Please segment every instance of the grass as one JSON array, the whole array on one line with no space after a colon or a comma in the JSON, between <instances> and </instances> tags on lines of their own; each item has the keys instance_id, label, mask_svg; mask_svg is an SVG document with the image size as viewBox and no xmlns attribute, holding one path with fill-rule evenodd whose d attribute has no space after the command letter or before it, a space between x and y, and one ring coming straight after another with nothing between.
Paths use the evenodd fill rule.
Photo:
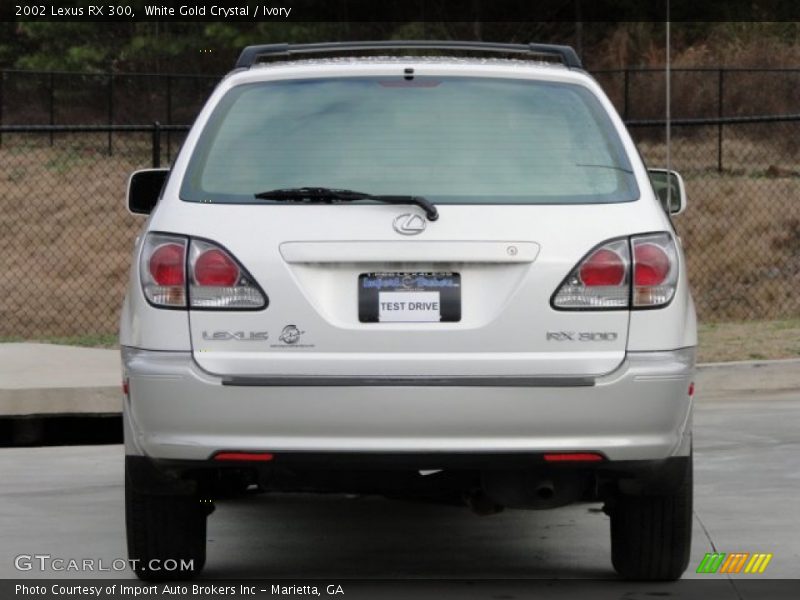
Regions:
<instances>
[{"instance_id":1,"label":"grass","mask_svg":"<svg viewBox=\"0 0 800 600\"><path fill-rule=\"evenodd\" d=\"M149 146L145 138L119 137L113 157L105 154L106 136L81 135L57 138L52 148L44 138L4 136L0 152L0 252L7 270L0 283L0 337L24 335L28 339L65 339L92 345L95 341L106 345L118 328L119 312L127 279L134 239L144 220L128 215L124 203L127 178L131 171L149 165ZM100 332L102 337L86 336L85 331Z\"/></svg>"},{"instance_id":2,"label":"grass","mask_svg":"<svg viewBox=\"0 0 800 600\"><path fill-rule=\"evenodd\" d=\"M788 319L786 320L710 323L701 323L698 330L699 342L698 362L720 362L746 360L763 360L793 358L800 358L800 319Z\"/></svg>"}]
</instances>

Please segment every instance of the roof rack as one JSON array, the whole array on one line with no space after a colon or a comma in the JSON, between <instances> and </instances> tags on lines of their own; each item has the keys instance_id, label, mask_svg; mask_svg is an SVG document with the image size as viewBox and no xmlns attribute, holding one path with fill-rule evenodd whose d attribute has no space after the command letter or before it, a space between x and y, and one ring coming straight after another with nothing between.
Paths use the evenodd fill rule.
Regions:
<instances>
[{"instance_id":1,"label":"roof rack","mask_svg":"<svg viewBox=\"0 0 800 600\"><path fill-rule=\"evenodd\" d=\"M288 57L293 55L358 51L406 49L429 49L452 50L494 53L554 56L558 58L567 68L582 69L582 62L572 47L563 45L537 44L522 44L458 41L391 40L390 41L344 42L333 42L302 44L292 44L284 43L248 46L241 53L234 68L250 68L261 57Z\"/></svg>"}]
</instances>

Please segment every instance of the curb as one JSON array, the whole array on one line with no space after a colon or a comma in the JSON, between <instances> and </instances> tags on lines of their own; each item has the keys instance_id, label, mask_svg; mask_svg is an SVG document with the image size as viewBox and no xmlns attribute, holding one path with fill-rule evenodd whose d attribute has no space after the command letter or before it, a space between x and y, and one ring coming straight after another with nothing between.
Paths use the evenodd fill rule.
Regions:
<instances>
[{"instance_id":1,"label":"curb","mask_svg":"<svg viewBox=\"0 0 800 600\"><path fill-rule=\"evenodd\" d=\"M747 361L735 361L723 363L706 363L697 365L696 380L698 399L721 399L745 395L760 394L794 393L800 397L800 359L790 359Z\"/></svg>"},{"instance_id":2,"label":"curb","mask_svg":"<svg viewBox=\"0 0 800 600\"><path fill-rule=\"evenodd\" d=\"M111 387L88 387L13 389L0 389L0 417L55 416L89 416L122 414L122 394L119 386Z\"/></svg>"},{"instance_id":3,"label":"curb","mask_svg":"<svg viewBox=\"0 0 800 600\"><path fill-rule=\"evenodd\" d=\"M774 366L786 365L791 367L793 365L800 369L800 358L789 358L787 359L759 360L739 361L734 361L710 363L699 363L697 366L698 369L710 369L741 366L742 367L749 367L756 368Z\"/></svg>"}]
</instances>

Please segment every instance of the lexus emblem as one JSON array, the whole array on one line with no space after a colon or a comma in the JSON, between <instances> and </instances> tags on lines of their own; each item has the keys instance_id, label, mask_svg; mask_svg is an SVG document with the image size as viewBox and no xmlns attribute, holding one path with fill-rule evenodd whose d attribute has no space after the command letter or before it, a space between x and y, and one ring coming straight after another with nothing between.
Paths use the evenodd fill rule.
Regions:
<instances>
[{"instance_id":1,"label":"lexus emblem","mask_svg":"<svg viewBox=\"0 0 800 600\"><path fill-rule=\"evenodd\" d=\"M393 222L393 227L396 232L402 235L416 235L422 232L426 229L426 219L415 213L405 213L396 217Z\"/></svg>"}]
</instances>

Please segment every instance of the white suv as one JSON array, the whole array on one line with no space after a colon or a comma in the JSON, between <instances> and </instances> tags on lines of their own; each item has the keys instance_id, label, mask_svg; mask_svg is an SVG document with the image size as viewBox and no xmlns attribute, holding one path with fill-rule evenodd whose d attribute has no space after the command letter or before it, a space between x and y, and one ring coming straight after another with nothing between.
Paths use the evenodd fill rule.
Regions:
<instances>
[{"instance_id":1,"label":"white suv","mask_svg":"<svg viewBox=\"0 0 800 600\"><path fill-rule=\"evenodd\" d=\"M692 509L691 420L696 323L680 242L669 217L685 207L683 184L676 172L648 171L612 105L569 47L451 42L375 42L248 47L201 111L171 169L139 171L129 180L129 210L150 215L136 246L121 322L124 398L128 547L136 572L141 578L185 577L200 572L205 561L206 520L218 495L239 489L365 493L463 503L482 514L508 508L550 508L581 500L602 501L610 518L613 567L626 578L678 579L689 561ZM179 574L157 567L170 558L185 568Z\"/></svg>"}]
</instances>

